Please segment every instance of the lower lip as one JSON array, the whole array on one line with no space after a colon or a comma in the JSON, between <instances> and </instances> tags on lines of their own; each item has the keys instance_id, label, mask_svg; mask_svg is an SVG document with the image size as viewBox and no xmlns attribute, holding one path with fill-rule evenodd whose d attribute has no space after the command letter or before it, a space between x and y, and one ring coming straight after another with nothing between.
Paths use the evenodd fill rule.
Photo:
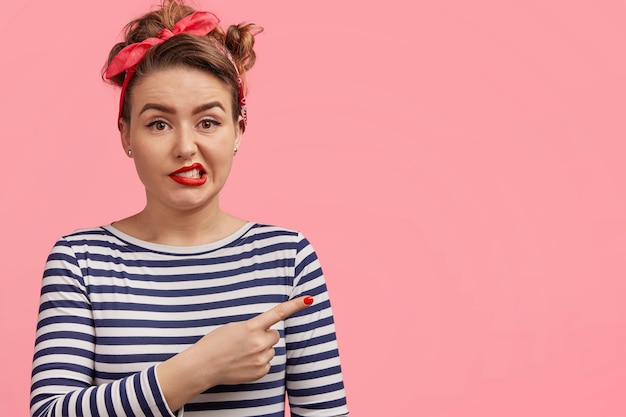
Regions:
<instances>
[{"instance_id":1,"label":"lower lip","mask_svg":"<svg viewBox=\"0 0 626 417\"><path fill-rule=\"evenodd\" d=\"M174 180L176 182L182 185L191 186L199 186L203 185L206 181L207 179L207 175L203 174L200 178L196 178L186 177L175 175L171 175L170 178Z\"/></svg>"}]
</instances>

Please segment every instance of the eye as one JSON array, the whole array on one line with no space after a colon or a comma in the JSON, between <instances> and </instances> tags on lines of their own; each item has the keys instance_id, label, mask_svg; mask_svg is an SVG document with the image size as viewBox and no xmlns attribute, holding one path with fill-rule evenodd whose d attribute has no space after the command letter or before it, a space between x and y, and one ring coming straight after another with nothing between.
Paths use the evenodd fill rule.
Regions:
<instances>
[{"instance_id":1,"label":"eye","mask_svg":"<svg viewBox=\"0 0 626 417\"><path fill-rule=\"evenodd\" d=\"M168 127L167 123L165 121L157 119L149 123L147 126L148 127L155 130L162 131L167 129Z\"/></svg>"},{"instance_id":2,"label":"eye","mask_svg":"<svg viewBox=\"0 0 626 417\"><path fill-rule=\"evenodd\" d=\"M220 123L215 120L211 119L202 119L199 124L200 128L204 129L206 130L211 129L220 125Z\"/></svg>"}]
</instances>

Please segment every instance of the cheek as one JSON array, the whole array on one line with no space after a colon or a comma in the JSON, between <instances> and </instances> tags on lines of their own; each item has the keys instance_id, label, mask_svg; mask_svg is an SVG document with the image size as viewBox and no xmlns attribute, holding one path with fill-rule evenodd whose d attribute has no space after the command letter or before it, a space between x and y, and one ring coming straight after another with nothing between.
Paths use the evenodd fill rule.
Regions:
<instances>
[{"instance_id":1,"label":"cheek","mask_svg":"<svg viewBox=\"0 0 626 417\"><path fill-rule=\"evenodd\" d=\"M231 161L234 154L234 144L229 141L220 141L222 142L209 143L199 146L199 150L203 158L208 162L223 163L227 161Z\"/></svg>"},{"instance_id":2,"label":"cheek","mask_svg":"<svg viewBox=\"0 0 626 417\"><path fill-rule=\"evenodd\" d=\"M140 179L144 182L152 176L156 175L162 170L163 166L158 155L151 151L153 149L146 149L145 147L141 147L134 151L133 152L133 162L134 162L136 171Z\"/></svg>"},{"instance_id":3,"label":"cheek","mask_svg":"<svg viewBox=\"0 0 626 417\"><path fill-rule=\"evenodd\" d=\"M228 177L232 167L232 158L227 157L225 156L220 157L222 158L211 160L210 165L217 176L221 177L225 179Z\"/></svg>"},{"instance_id":4,"label":"cheek","mask_svg":"<svg viewBox=\"0 0 626 417\"><path fill-rule=\"evenodd\" d=\"M142 183L146 184L149 180L151 171L143 162L140 158L134 158L135 168L137 174Z\"/></svg>"},{"instance_id":5,"label":"cheek","mask_svg":"<svg viewBox=\"0 0 626 417\"><path fill-rule=\"evenodd\" d=\"M214 176L221 178L224 180L228 177L233 163L233 154L231 148L229 152L225 149L220 149L219 152L215 151L205 154L204 159L207 165L207 169L212 172Z\"/></svg>"}]
</instances>

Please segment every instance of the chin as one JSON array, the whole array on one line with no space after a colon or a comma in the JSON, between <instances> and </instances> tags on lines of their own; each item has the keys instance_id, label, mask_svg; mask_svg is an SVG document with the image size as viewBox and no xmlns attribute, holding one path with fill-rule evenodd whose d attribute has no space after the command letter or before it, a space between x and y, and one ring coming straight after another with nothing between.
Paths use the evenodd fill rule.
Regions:
<instances>
[{"instance_id":1,"label":"chin","mask_svg":"<svg viewBox=\"0 0 626 417\"><path fill-rule=\"evenodd\" d=\"M217 204L219 200L219 195L217 194L207 196L178 196L178 198L172 199L170 203L170 207L183 211L197 210L201 210L212 206Z\"/></svg>"}]
</instances>

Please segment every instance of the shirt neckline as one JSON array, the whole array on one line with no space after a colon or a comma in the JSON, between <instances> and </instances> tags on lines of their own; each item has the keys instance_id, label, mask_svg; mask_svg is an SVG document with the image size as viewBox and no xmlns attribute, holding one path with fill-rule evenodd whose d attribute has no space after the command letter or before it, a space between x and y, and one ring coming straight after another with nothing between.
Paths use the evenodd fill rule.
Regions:
<instances>
[{"instance_id":1,"label":"shirt neckline","mask_svg":"<svg viewBox=\"0 0 626 417\"><path fill-rule=\"evenodd\" d=\"M145 249L156 252L179 254L201 253L211 251L226 246L240 238L252 228L256 224L253 222L247 222L231 234L217 241L201 245L185 246L177 246L154 243L136 238L121 231L111 224L101 226L101 228L121 240L129 244Z\"/></svg>"}]
</instances>

